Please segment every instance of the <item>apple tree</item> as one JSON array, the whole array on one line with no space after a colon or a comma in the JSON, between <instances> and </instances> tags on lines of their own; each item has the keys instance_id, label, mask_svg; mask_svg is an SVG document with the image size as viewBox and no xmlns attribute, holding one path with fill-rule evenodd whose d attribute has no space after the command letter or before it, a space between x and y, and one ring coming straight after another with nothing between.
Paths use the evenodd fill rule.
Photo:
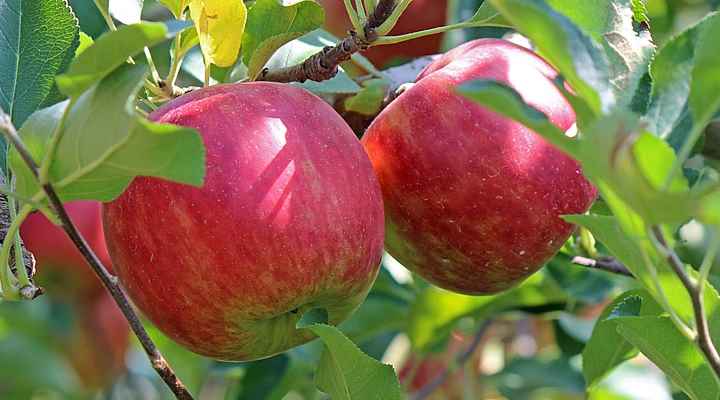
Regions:
<instances>
[{"instance_id":1,"label":"apple tree","mask_svg":"<svg viewBox=\"0 0 720 400\"><path fill-rule=\"evenodd\" d=\"M720 262L720 20L717 0L250 0L3 0L0 5L0 398L355 399L720 399L720 299L717 267Z\"/></svg>"}]
</instances>

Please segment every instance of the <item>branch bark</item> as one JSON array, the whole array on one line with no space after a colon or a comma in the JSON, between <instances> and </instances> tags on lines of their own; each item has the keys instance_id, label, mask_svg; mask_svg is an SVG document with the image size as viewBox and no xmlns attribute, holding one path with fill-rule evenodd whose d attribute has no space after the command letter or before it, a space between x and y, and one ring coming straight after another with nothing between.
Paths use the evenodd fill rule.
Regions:
<instances>
[{"instance_id":1,"label":"branch bark","mask_svg":"<svg viewBox=\"0 0 720 400\"><path fill-rule=\"evenodd\" d=\"M633 278L635 278L626 266L614 258L612 257L602 257L595 259L577 256L572 259L572 263L589 268L596 269Z\"/></svg>"},{"instance_id":2,"label":"branch bark","mask_svg":"<svg viewBox=\"0 0 720 400\"><path fill-rule=\"evenodd\" d=\"M666 259L666 260L680 280L687 291L691 299L696 327L697 331L695 340L717 377L720 378L720 356L714 344L709 330L709 326L705 310L704 302L702 296L703 291L701 286L693 281L687 272L685 265L672 248L668 244L662 229L658 226L653 226L650 230L656 248Z\"/></svg>"},{"instance_id":3,"label":"branch bark","mask_svg":"<svg viewBox=\"0 0 720 400\"><path fill-rule=\"evenodd\" d=\"M110 274L97 256L91 249L67 213L56 191L50 183L43 183L42 187L52 208L56 213L62 224L62 228L70 238L105 286L121 310L148 357L152 366L178 400L193 400L192 396L168 363L150 337L129 302L116 277ZM0 130L18 152L35 177L39 179L39 170L38 166L24 145L9 117L4 111L0 109Z\"/></svg>"},{"instance_id":4,"label":"branch bark","mask_svg":"<svg viewBox=\"0 0 720 400\"><path fill-rule=\"evenodd\" d=\"M329 46L310 57L300 64L274 70L265 69L257 80L289 83L287 82L304 82L308 80L319 82L331 79L337 75L340 64L349 60L354 53L367 49L377 38L375 31L390 16L396 5L396 0L380 0L372 14L367 19L362 34L351 30L349 35L334 46Z\"/></svg>"}]
</instances>

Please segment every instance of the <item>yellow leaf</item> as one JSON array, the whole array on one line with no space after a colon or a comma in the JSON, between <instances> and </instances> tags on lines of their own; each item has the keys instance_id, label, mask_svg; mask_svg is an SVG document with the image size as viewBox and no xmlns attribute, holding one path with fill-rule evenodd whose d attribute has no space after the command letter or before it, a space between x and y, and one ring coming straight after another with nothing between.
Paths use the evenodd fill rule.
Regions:
<instances>
[{"instance_id":1,"label":"yellow leaf","mask_svg":"<svg viewBox=\"0 0 720 400\"><path fill-rule=\"evenodd\" d=\"M247 10L243 0L190 0L190 14L197 31L202 52L205 58L206 64L214 64L221 67L228 67L233 65L237 59L247 18Z\"/></svg>"}]
</instances>

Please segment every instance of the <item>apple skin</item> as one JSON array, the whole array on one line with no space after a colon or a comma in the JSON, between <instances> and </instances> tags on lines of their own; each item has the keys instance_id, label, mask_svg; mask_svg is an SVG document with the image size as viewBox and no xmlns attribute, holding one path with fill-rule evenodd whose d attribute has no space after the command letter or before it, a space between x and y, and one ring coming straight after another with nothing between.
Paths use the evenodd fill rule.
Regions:
<instances>
[{"instance_id":1,"label":"apple skin","mask_svg":"<svg viewBox=\"0 0 720 400\"><path fill-rule=\"evenodd\" d=\"M362 303L378 273L383 244L383 212L381 192L367 155L347 124L329 105L303 89L276 83L245 83L215 86L193 92L165 105L149 116L152 120L192 127L199 130L207 150L205 185L198 188L152 178L136 178L123 195L104 206L103 216L107 241L117 274L133 301L165 334L196 353L222 360L252 360L271 356L313 339L312 333L295 327L302 314L312 309L326 309L329 323L338 325Z\"/></svg>"},{"instance_id":2,"label":"apple skin","mask_svg":"<svg viewBox=\"0 0 720 400\"><path fill-rule=\"evenodd\" d=\"M390 34L399 35L437 27L445 25L448 7L447 0L414 0L398 21ZM362 53L377 66L383 67L394 59L409 59L440 52L442 41L442 35L437 34L393 45L375 46ZM325 28L334 35L341 38L347 35L352 26L346 12L343 0L320 0L318 1L325 9Z\"/></svg>"},{"instance_id":3,"label":"apple skin","mask_svg":"<svg viewBox=\"0 0 720 400\"><path fill-rule=\"evenodd\" d=\"M575 121L575 113L551 81L558 74L537 55L505 40L480 39L465 44L449 52L428 66L420 75L416 84L401 95L378 115L362 140L379 178L385 202L387 251L407 267L439 287L465 294L479 295L499 292L516 285L536 271L557 252L572 232L573 226L563 221L559 216L586 212L596 197L596 190L583 176L578 164L532 131L457 94L454 90L458 84L477 79L494 79L512 87L531 105L546 114L555 125L566 131Z\"/></svg>"},{"instance_id":4,"label":"apple skin","mask_svg":"<svg viewBox=\"0 0 720 400\"><path fill-rule=\"evenodd\" d=\"M38 278L43 285L48 284L50 290L61 289L71 295L84 296L90 293L102 292L103 288L99 280L80 252L62 229L51 222L40 212L35 212L27 217L21 226L20 233L27 249L33 253L36 259L38 271ZM91 248L111 273L112 268L103 233L101 217L101 203L93 201L75 201L65 204L65 208L72 220L88 243Z\"/></svg>"}]
</instances>

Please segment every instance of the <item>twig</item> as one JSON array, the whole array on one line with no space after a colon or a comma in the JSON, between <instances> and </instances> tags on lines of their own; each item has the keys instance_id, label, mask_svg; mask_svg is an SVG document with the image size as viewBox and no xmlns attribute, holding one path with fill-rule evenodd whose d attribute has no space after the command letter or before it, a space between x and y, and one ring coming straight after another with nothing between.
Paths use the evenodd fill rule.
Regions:
<instances>
[{"instance_id":1,"label":"twig","mask_svg":"<svg viewBox=\"0 0 720 400\"><path fill-rule=\"evenodd\" d=\"M350 31L350 35L334 46L329 46L305 60L304 62L293 66L273 70L265 69L257 79L261 81L288 82L304 82L308 80L319 82L331 79L336 76L340 64L349 60L354 53L367 49L377 38L375 31L390 15L396 6L396 0L380 0L372 14L368 16L367 20L363 27L363 32Z\"/></svg>"},{"instance_id":2,"label":"twig","mask_svg":"<svg viewBox=\"0 0 720 400\"><path fill-rule=\"evenodd\" d=\"M720 377L720 357L713 343L706 316L704 303L700 286L692 281L690 275L687 273L685 265L675 252L669 246L662 230L659 226L653 226L650 231L653 242L656 248L666 259L686 289L691 299L697 332L695 340L710 365L714 371L717 377Z\"/></svg>"},{"instance_id":3,"label":"twig","mask_svg":"<svg viewBox=\"0 0 720 400\"><path fill-rule=\"evenodd\" d=\"M177 399L184 400L193 400L192 396L167 362L146 331L118 283L117 278L110 274L97 256L91 249L69 216L54 188L49 182L41 186L52 208L57 214L64 230L103 283L108 290L128 321L130 326L149 358L152 366L174 394ZM38 166L28 151L7 114L0 110L0 130L13 145L36 178L40 177Z\"/></svg>"},{"instance_id":4,"label":"twig","mask_svg":"<svg viewBox=\"0 0 720 400\"><path fill-rule=\"evenodd\" d=\"M482 325L475 334L472 341L465 351L457 357L454 363L443 371L443 373L421 388L416 393L410 397L410 400L423 400L428 398L436 390L445 383L457 366L462 366L469 361L479 346L484 336L493 321L487 320Z\"/></svg>"},{"instance_id":5,"label":"twig","mask_svg":"<svg viewBox=\"0 0 720 400\"><path fill-rule=\"evenodd\" d=\"M602 257L595 259L577 256L572 259L572 263L578 265L590 268L604 271L629 277L634 277L627 267L619 261L612 257Z\"/></svg>"}]
</instances>

